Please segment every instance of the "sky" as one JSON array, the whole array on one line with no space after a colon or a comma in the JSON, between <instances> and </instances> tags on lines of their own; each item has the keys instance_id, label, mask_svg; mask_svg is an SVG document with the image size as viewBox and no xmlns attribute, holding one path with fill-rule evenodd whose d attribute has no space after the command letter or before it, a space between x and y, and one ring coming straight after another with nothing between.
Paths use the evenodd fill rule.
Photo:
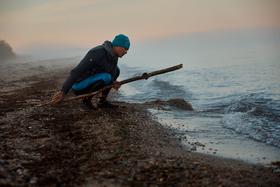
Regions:
<instances>
[{"instance_id":1,"label":"sky","mask_svg":"<svg viewBox=\"0 0 280 187\"><path fill-rule=\"evenodd\" d=\"M106 40L112 40L115 35L119 33L123 33L129 36L133 45L139 42L159 39L194 33L220 31L231 31L252 28L280 28L280 0L171 0L79 0L0 0L0 39L6 40L17 52L31 47L50 46L64 46L82 48L92 46Z\"/></svg>"}]
</instances>

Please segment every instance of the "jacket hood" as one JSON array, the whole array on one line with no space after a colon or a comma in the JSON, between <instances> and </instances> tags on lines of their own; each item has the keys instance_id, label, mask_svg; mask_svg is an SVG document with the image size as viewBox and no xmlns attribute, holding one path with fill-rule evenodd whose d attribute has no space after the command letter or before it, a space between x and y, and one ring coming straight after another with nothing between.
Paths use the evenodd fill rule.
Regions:
<instances>
[{"instance_id":1,"label":"jacket hood","mask_svg":"<svg viewBox=\"0 0 280 187\"><path fill-rule=\"evenodd\" d=\"M108 41L105 41L102 45L105 49L113 58L117 58L118 57L114 54L113 50L113 47L112 42Z\"/></svg>"}]
</instances>

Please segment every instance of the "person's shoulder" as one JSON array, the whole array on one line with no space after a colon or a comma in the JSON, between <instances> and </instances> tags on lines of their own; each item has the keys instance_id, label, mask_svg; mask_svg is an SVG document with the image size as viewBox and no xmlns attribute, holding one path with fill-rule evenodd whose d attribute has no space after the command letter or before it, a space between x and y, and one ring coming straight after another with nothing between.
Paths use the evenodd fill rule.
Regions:
<instances>
[{"instance_id":1,"label":"person's shoulder","mask_svg":"<svg viewBox=\"0 0 280 187\"><path fill-rule=\"evenodd\" d=\"M89 53L94 53L105 54L106 52L106 51L102 45L98 45L100 46L97 46L89 50Z\"/></svg>"}]
</instances>

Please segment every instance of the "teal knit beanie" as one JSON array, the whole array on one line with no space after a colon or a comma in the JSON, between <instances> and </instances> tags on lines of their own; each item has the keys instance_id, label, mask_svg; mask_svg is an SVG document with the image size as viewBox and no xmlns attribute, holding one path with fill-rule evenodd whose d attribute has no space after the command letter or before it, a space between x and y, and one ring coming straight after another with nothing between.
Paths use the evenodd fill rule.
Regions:
<instances>
[{"instance_id":1,"label":"teal knit beanie","mask_svg":"<svg viewBox=\"0 0 280 187\"><path fill-rule=\"evenodd\" d=\"M123 34L119 34L118 36L117 34L112 42L113 46L118 46L123 47L128 50L130 46L130 42L128 37L127 36Z\"/></svg>"}]
</instances>

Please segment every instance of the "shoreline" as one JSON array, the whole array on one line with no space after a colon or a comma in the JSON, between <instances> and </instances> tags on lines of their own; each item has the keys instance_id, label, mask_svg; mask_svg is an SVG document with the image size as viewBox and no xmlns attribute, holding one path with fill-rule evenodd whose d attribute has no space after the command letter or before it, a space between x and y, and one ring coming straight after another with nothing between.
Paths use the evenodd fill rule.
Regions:
<instances>
[{"instance_id":1,"label":"shoreline","mask_svg":"<svg viewBox=\"0 0 280 187\"><path fill-rule=\"evenodd\" d=\"M193 152L187 147L183 146L173 132L152 119L151 115L143 104L132 104L121 102L113 102L120 107L116 109L99 109L92 112L83 112L79 110L79 101L62 103L56 107L33 107L36 103L50 97L55 90L59 87L66 72L61 72L49 76L45 75L26 78L21 81L31 80L31 85L23 88L18 88L7 94L1 91L0 96L1 135L0 186L50 186L54 185L65 186L147 186L151 185L168 186L257 186L276 186L280 185L279 179L280 173L275 171L279 170L279 165L275 168L246 163L238 160L229 159Z\"/></svg>"},{"instance_id":2,"label":"shoreline","mask_svg":"<svg viewBox=\"0 0 280 187\"><path fill-rule=\"evenodd\" d=\"M220 133L214 134L215 129L222 128L221 126L213 127L213 129L202 123L201 124L199 120L195 121L191 116L197 111L176 110L172 110L156 109L153 108L148 110L155 116L155 120L162 124L163 126L172 130L176 131L178 135L177 135L183 145L190 146L193 151L210 155L217 156L223 158L227 158L235 160L239 160L245 162L266 166L273 162L279 161L279 154L276 153L279 152L279 148L277 147L253 140L247 137L234 132L232 132L228 129L224 129L225 134L231 134L232 136L223 137L226 135ZM209 118L208 122L214 124L219 123L218 119L214 119ZM191 117L188 118L180 119L177 118L183 115L187 115Z\"/></svg>"}]
</instances>

